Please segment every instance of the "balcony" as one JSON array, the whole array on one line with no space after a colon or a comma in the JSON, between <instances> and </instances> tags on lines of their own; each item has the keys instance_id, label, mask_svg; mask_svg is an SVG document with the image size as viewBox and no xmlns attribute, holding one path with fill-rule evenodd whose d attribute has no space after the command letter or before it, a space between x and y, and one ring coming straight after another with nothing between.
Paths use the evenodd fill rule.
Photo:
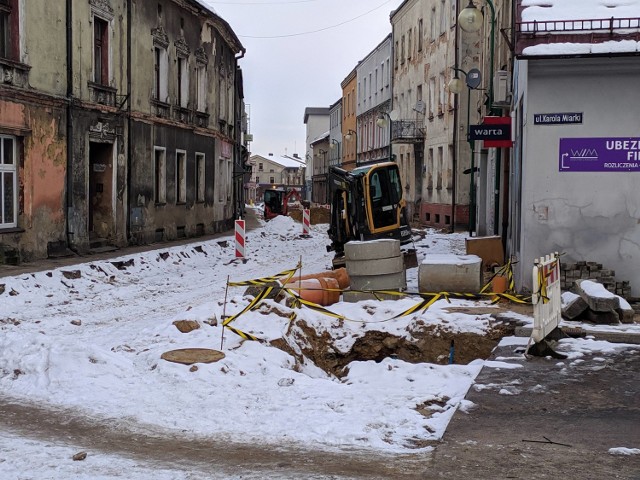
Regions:
<instances>
[{"instance_id":1,"label":"balcony","mask_svg":"<svg viewBox=\"0 0 640 480\"><path fill-rule=\"evenodd\" d=\"M542 44L567 43L577 43L595 44L610 41L632 40L640 41L640 18L613 18L556 20L526 21L516 23L515 29L516 39L516 54L521 55L526 47Z\"/></svg>"},{"instance_id":2,"label":"balcony","mask_svg":"<svg viewBox=\"0 0 640 480\"><path fill-rule=\"evenodd\" d=\"M178 106L174 106L174 119L179 122L187 124L193 123L191 117L192 119L192 113L190 109L183 107Z\"/></svg>"},{"instance_id":3,"label":"balcony","mask_svg":"<svg viewBox=\"0 0 640 480\"><path fill-rule=\"evenodd\" d=\"M209 114L205 112L197 111L195 113L195 123L197 127L206 128L208 127L209 121Z\"/></svg>"},{"instance_id":4,"label":"balcony","mask_svg":"<svg viewBox=\"0 0 640 480\"><path fill-rule=\"evenodd\" d=\"M171 108L170 104L154 99L151 99L152 113L157 116L163 118L170 118Z\"/></svg>"},{"instance_id":5,"label":"balcony","mask_svg":"<svg viewBox=\"0 0 640 480\"><path fill-rule=\"evenodd\" d=\"M6 85L12 85L12 86L24 88L28 86L28 75L31 67L28 65L10 60L5 58L0 58L0 82Z\"/></svg>"},{"instance_id":6,"label":"balcony","mask_svg":"<svg viewBox=\"0 0 640 480\"><path fill-rule=\"evenodd\" d=\"M90 93L91 102L103 105L112 106L116 106L116 99L117 89L104 85L99 84L94 82L88 82Z\"/></svg>"},{"instance_id":7,"label":"balcony","mask_svg":"<svg viewBox=\"0 0 640 480\"><path fill-rule=\"evenodd\" d=\"M393 143L416 143L424 141L425 131L422 120L399 120L392 122L391 139Z\"/></svg>"}]
</instances>

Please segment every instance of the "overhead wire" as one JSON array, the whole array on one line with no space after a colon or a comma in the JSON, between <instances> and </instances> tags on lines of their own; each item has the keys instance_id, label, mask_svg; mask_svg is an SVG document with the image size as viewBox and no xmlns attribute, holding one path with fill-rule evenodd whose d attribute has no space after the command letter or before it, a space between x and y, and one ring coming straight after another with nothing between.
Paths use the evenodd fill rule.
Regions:
<instances>
[{"instance_id":1,"label":"overhead wire","mask_svg":"<svg viewBox=\"0 0 640 480\"><path fill-rule=\"evenodd\" d=\"M238 34L237 36L240 38L265 39L272 39L293 37L298 36L307 35L324 31L339 27L348 23L352 22L369 14L381 8L385 5L391 2L393 0L386 0L386 1L372 9L357 16L341 22L325 27L318 29L308 31L289 34L274 35L268 36L264 36L244 35ZM220 3L218 2L211 2L214 3ZM295 3L294 1L289 3Z\"/></svg>"}]
</instances>

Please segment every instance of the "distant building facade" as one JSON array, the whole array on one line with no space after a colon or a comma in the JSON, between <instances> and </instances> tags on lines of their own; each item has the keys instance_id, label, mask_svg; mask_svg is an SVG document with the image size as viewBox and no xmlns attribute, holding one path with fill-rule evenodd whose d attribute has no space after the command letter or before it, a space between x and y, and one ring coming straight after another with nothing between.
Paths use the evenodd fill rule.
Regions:
<instances>
[{"instance_id":1,"label":"distant building facade","mask_svg":"<svg viewBox=\"0 0 640 480\"><path fill-rule=\"evenodd\" d=\"M321 135L329 130L329 107L306 107L304 113L303 122L306 127L306 139L305 143L306 147L305 157L306 163L306 179L305 200L312 201L312 195L313 182L312 178L314 174L314 164L315 160L311 143L317 139Z\"/></svg>"}]
</instances>

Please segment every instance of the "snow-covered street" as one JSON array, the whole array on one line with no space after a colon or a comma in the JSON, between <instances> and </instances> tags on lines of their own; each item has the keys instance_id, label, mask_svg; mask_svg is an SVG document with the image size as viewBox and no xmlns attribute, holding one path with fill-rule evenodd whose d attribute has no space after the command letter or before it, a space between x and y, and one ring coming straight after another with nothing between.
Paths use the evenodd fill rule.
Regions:
<instances>
[{"instance_id":1,"label":"snow-covered street","mask_svg":"<svg viewBox=\"0 0 640 480\"><path fill-rule=\"evenodd\" d=\"M54 410L72 410L77 415L141 437L148 434L275 448L298 448L328 452L351 451L378 455L428 453L432 442L440 439L455 411L473 407L464 397L485 362L481 358L466 365L411 363L392 358L376 361L353 361L341 379L270 344L282 338L295 352L296 329L289 328L291 307L266 299L262 307L241 315L232 325L262 341L246 341L226 330L221 349L221 318L241 311L250 301L241 287L226 288L227 283L273 275L302 263L302 273L322 271L330 267L331 255L326 252L326 225L313 225L311 238L300 238L301 226L288 217L279 217L247 234L247 262L234 259L233 236L53 270L2 278L4 292L0 297L0 398ZM90 451L82 463L70 460L84 446L47 438L28 438L19 432L5 431L0 436L0 469L3 478L110 478L124 475L129 478L205 478L158 464L143 464L114 453ZM352 320L345 323L306 308L295 309L298 320L335 339L335 348L346 351L370 329L410 338L414 330L428 326L483 335L496 321L490 315L447 312L452 305L440 300L427 311L389 320L418 301L410 297L395 301L339 303L328 308ZM215 363L190 366L160 360L163 352L186 347L222 350L226 357ZM464 237L458 234L438 234L434 231L417 242L418 253L463 253ZM183 334L172 323L179 320L195 320L200 328ZM457 306L490 308L488 302L452 301ZM417 269L408 270L409 290L417 290ZM525 324L532 319L520 316ZM218 478L234 478L227 473Z\"/></svg>"}]
</instances>

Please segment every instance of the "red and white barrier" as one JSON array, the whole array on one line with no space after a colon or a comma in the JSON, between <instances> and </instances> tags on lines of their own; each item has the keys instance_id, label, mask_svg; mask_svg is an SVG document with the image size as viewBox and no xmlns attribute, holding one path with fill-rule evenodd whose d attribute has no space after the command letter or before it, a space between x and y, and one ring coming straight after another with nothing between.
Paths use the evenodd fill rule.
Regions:
<instances>
[{"instance_id":1,"label":"red and white barrier","mask_svg":"<svg viewBox=\"0 0 640 480\"><path fill-rule=\"evenodd\" d=\"M245 258L245 220L235 220L235 257L240 258Z\"/></svg>"},{"instance_id":2,"label":"red and white barrier","mask_svg":"<svg viewBox=\"0 0 640 480\"><path fill-rule=\"evenodd\" d=\"M304 209L303 212L303 219L302 223L303 229L302 235L305 236L309 236L310 234L310 210L308 209Z\"/></svg>"},{"instance_id":3,"label":"red and white barrier","mask_svg":"<svg viewBox=\"0 0 640 480\"><path fill-rule=\"evenodd\" d=\"M540 342L550 333L559 326L561 319L561 299L560 276L560 268L559 255L556 253L539 259L535 259L533 270L533 279L534 291L532 295L532 302L534 306L534 323L531 337L534 342Z\"/></svg>"}]
</instances>

